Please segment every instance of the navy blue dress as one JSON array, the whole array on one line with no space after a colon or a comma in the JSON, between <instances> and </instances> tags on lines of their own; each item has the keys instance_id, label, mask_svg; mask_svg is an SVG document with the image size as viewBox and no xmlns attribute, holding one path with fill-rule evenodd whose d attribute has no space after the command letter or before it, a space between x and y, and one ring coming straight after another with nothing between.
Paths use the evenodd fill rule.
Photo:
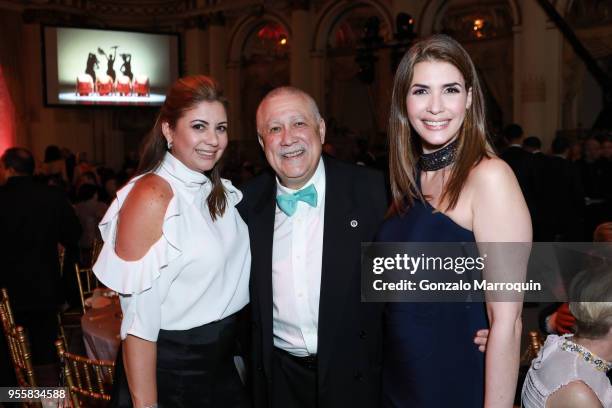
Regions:
<instances>
[{"instance_id":1,"label":"navy blue dress","mask_svg":"<svg viewBox=\"0 0 612 408\"><path fill-rule=\"evenodd\" d=\"M473 342L476 331L488 327L484 303L388 303L385 311L384 334L383 388L382 407L431 408L443 407L472 408L482 407L484 403L484 356ZM434 212L430 205L417 200L414 206L401 216L390 217L380 229L377 240L381 242L475 242L472 232L460 226L440 212Z\"/></svg>"}]
</instances>

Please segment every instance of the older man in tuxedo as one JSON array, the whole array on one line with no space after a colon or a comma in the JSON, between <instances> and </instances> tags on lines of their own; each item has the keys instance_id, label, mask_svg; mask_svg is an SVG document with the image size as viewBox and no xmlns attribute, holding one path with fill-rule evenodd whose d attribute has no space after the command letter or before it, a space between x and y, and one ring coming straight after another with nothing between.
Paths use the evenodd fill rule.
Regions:
<instances>
[{"instance_id":1,"label":"older man in tuxedo","mask_svg":"<svg viewBox=\"0 0 612 408\"><path fill-rule=\"evenodd\" d=\"M244 197L239 209L249 226L252 257L251 289L254 407L302 408L373 407L378 405L380 385L382 304L360 302L360 243L372 240L386 210L387 205L383 175L373 170L339 161L321 154L325 136L325 124L313 99L303 91L288 86L273 90L263 98L257 111L257 126L259 142L272 169L250 181L243 189Z\"/></svg>"}]
</instances>

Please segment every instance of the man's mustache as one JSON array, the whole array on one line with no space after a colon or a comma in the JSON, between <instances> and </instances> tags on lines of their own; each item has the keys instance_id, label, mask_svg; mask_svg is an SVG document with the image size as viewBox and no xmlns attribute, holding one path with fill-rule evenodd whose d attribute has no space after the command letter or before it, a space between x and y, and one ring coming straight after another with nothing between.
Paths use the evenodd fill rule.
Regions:
<instances>
[{"instance_id":1,"label":"man's mustache","mask_svg":"<svg viewBox=\"0 0 612 408\"><path fill-rule=\"evenodd\" d=\"M301 145L296 145L298 146L292 146L288 148L283 148L279 151L278 155L283 155L295 153L301 151L305 151L307 150L305 146Z\"/></svg>"}]
</instances>

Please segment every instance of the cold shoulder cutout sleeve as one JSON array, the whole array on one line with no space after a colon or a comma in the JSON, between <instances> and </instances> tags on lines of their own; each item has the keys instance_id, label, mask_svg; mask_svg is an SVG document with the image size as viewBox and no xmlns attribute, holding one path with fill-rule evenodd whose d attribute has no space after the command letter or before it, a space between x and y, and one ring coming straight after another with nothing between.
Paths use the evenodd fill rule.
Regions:
<instances>
[{"instance_id":1,"label":"cold shoulder cutout sleeve","mask_svg":"<svg viewBox=\"0 0 612 408\"><path fill-rule=\"evenodd\" d=\"M161 237L152 245L141 259L134 261L126 261L118 256L115 250L120 210L139 177L135 178L117 193L117 197L102 220L100 229L104 245L93 270L102 283L119 293L123 315L121 330L121 338L131 335L150 341L156 341L161 330L187 330L220 320L241 310L249 301L250 246L247 227L234 206L242 199L242 193L227 180L221 179L227 200L226 212L213 219L206 203L212 188L212 183L205 174L190 169L170 153L166 153L162 162L152 173L164 179L170 185L173 195L164 214Z\"/></svg>"},{"instance_id":2,"label":"cold shoulder cutout sleeve","mask_svg":"<svg viewBox=\"0 0 612 408\"><path fill-rule=\"evenodd\" d=\"M124 339L129 333L154 342L157 338L160 318L159 313L160 305L166 295L169 284L179 274L180 268L172 268L173 261L181 255L181 250L178 245L176 219L180 216L180 212L176 194L171 199L165 212L162 230L162 235L149 249L141 259L133 261L127 261L119 257L115 250L115 246L119 213L134 184L141 177L136 177L117 193L117 197L108 209L99 226L104 244L97 261L93 268L94 273L103 284L121 295L121 303L124 315L121 330L121 338Z\"/></svg>"}]
</instances>

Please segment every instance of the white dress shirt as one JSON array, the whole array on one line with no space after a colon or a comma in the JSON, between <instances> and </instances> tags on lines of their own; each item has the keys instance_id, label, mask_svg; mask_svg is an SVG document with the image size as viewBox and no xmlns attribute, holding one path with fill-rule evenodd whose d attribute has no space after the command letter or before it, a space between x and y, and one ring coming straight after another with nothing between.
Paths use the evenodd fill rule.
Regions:
<instances>
[{"instance_id":1,"label":"white dress shirt","mask_svg":"<svg viewBox=\"0 0 612 408\"><path fill-rule=\"evenodd\" d=\"M315 173L303 188L314 184L318 196L316 208L302 201L298 201L297 210L292 216L288 216L276 206L275 216L272 267L273 303L273 323L274 345L294 355L301 357L317 353L318 321L322 260L325 200L325 172L323 160L320 160ZM293 193L297 191L282 186L277 178L277 195Z\"/></svg>"},{"instance_id":2,"label":"white dress shirt","mask_svg":"<svg viewBox=\"0 0 612 408\"><path fill-rule=\"evenodd\" d=\"M212 187L210 180L203 174L190 169L168 152L161 165L154 173L166 180L171 186L173 193L164 217L162 236L139 261L125 261L115 253L115 240L119 212L134 184L140 177L134 178L117 193L117 197L100 223L100 228L104 245L93 271L102 283L121 294L122 317L121 334L122 340L129 334L151 341L156 341L160 329L171 330L186 330L222 319L242 309L249 301L248 286L251 262L248 229L235 207L243 195L227 180L222 180L228 199L225 213L213 222L206 201Z\"/></svg>"}]
</instances>

